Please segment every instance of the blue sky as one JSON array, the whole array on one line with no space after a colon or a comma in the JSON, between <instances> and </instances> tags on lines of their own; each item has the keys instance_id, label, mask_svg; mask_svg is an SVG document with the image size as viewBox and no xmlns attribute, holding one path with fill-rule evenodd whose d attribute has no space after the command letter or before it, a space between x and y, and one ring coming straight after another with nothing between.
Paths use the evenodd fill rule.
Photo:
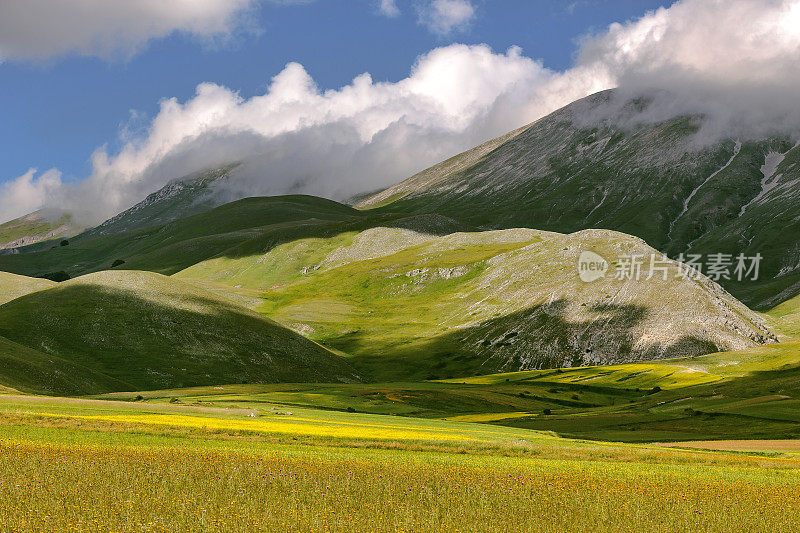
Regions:
<instances>
[{"instance_id":1,"label":"blue sky","mask_svg":"<svg viewBox=\"0 0 800 533\"><path fill-rule=\"evenodd\" d=\"M576 40L585 34L603 32L610 23L636 18L668 2L640 0L566 2L517 0L472 1L475 13L469 22L445 35L435 33L419 21L422 2L397 0L399 15L391 18L381 14L378 1L320 0L291 6L261 1L248 14L248 26L237 30L232 37L210 43L202 37L178 33L145 41L130 57L100 57L69 51L42 58L10 58L0 64L0 182L17 178L33 166L41 171L57 166L66 182L91 174L90 154L104 144L112 155L121 148L120 131L141 132L159 111L159 101L164 98L191 99L198 83L210 81L237 91L245 98L264 93L270 80L289 61L301 63L322 90L347 85L356 75L368 71L376 81L397 81L406 77L417 56L452 43L486 43L499 53L513 45L520 46L525 56L541 60L546 68L560 71L571 67L577 49Z\"/></svg>"}]
</instances>

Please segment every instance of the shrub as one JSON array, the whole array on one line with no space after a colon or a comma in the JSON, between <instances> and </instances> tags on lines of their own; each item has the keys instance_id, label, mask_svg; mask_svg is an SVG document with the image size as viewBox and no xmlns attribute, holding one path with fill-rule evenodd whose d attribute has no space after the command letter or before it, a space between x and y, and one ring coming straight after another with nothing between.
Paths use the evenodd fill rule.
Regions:
<instances>
[{"instance_id":1,"label":"shrub","mask_svg":"<svg viewBox=\"0 0 800 533\"><path fill-rule=\"evenodd\" d=\"M115 259L117 260L114 260L111 266L111 268L114 268L121 265L125 263L125 261L120 259Z\"/></svg>"},{"instance_id":2,"label":"shrub","mask_svg":"<svg viewBox=\"0 0 800 533\"><path fill-rule=\"evenodd\" d=\"M551 415L552 413L551 409L547 408L546 407L543 411L543 414L546 415Z\"/></svg>"},{"instance_id":3,"label":"shrub","mask_svg":"<svg viewBox=\"0 0 800 533\"><path fill-rule=\"evenodd\" d=\"M47 279L56 282L62 282L71 279L68 273L64 271L59 271L37 275L36 277L42 279Z\"/></svg>"},{"instance_id":4,"label":"shrub","mask_svg":"<svg viewBox=\"0 0 800 533\"><path fill-rule=\"evenodd\" d=\"M60 246L65 246L69 245L69 241L65 239L65 240L60 241Z\"/></svg>"},{"instance_id":5,"label":"shrub","mask_svg":"<svg viewBox=\"0 0 800 533\"><path fill-rule=\"evenodd\" d=\"M351 406L346 408L347 412L351 413L355 413L357 411L352 407Z\"/></svg>"}]
</instances>

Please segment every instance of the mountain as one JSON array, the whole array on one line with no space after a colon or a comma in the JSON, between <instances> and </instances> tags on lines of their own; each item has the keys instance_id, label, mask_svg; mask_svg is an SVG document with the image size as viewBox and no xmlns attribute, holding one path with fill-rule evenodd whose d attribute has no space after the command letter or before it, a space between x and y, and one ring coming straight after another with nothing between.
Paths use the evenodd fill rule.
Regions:
<instances>
[{"instance_id":1,"label":"mountain","mask_svg":"<svg viewBox=\"0 0 800 533\"><path fill-rule=\"evenodd\" d=\"M205 212L224 203L213 187L229 177L236 164L215 169L198 172L172 181L157 191L149 195L142 201L99 225L84 232L80 237L84 239L160 226L178 219Z\"/></svg>"},{"instance_id":2,"label":"mountain","mask_svg":"<svg viewBox=\"0 0 800 533\"><path fill-rule=\"evenodd\" d=\"M441 215L423 215L395 220L392 227L376 226L359 232L343 231L330 237L311 235L266 247L257 239L177 273L176 277L236 287L262 300L257 310L306 336L350 355L353 366L373 380L428 379L542 368L612 363L704 354L723 350L742 349L776 341L763 319L705 277L694 279L680 274L676 262L664 263L668 279L659 274L649 279L615 279L612 274L624 255L661 256L641 240L609 230L586 230L568 235L525 229L478 232L436 232L425 229L448 225ZM609 260L609 276L589 283L580 280L577 264L582 251L596 253Z\"/></svg>"},{"instance_id":3,"label":"mountain","mask_svg":"<svg viewBox=\"0 0 800 533\"><path fill-rule=\"evenodd\" d=\"M260 235L261 228L277 224L288 225L300 225L315 221L356 219L364 215L348 206L320 198L297 195L265 198L247 198L164 224L92 237L85 234L82 238L71 241L69 245L32 253L0 256L0 270L31 276L36 276L62 271L73 277L110 268L114 265L127 269L150 270L165 274L171 274L217 254Z\"/></svg>"},{"instance_id":4,"label":"mountain","mask_svg":"<svg viewBox=\"0 0 800 533\"><path fill-rule=\"evenodd\" d=\"M51 210L40 210L19 218L0 224L0 254L17 253L19 248L33 245L48 241L72 237L83 229L75 222L70 214Z\"/></svg>"},{"instance_id":5,"label":"mountain","mask_svg":"<svg viewBox=\"0 0 800 533\"><path fill-rule=\"evenodd\" d=\"M145 229L166 224L175 220L207 211L226 202L214 187L226 180L237 165L233 164L220 168L198 172L172 181L137 204L95 227L87 229L77 224L71 214L52 209L40 210L0 225L0 255L35 252L46 248L36 244L67 238L79 241L108 235Z\"/></svg>"},{"instance_id":6,"label":"mountain","mask_svg":"<svg viewBox=\"0 0 800 533\"><path fill-rule=\"evenodd\" d=\"M8 368L6 362L0 371L0 383L16 388L44 389L64 394L74 390L48 383L55 373L75 370L75 382L88 381L87 388L114 390L142 390L225 383L268 383L286 381L355 381L359 377L342 358L293 332L230 300L193 285L154 273L131 271L105 271L61 283L54 287L25 295L0 306L0 336L5 343L2 348L5 360L15 356L29 366L43 366L46 359L54 359L53 372L40 372L42 381L31 384L31 377L20 363ZM26 347L22 353L8 347L9 342Z\"/></svg>"},{"instance_id":7,"label":"mountain","mask_svg":"<svg viewBox=\"0 0 800 533\"><path fill-rule=\"evenodd\" d=\"M732 293L757 308L768 308L800 292L800 147L787 137L744 142L728 138L708 145L699 136L704 117L682 116L654 123L644 120L653 99L643 98L625 101L613 91L604 91L571 104L527 126L441 163L360 202L357 208L410 213L436 213L487 228L525 227L567 233L589 228L612 229L644 238L650 245L676 258L682 252L702 254L762 255L760 282L721 281Z\"/></svg>"}]
</instances>

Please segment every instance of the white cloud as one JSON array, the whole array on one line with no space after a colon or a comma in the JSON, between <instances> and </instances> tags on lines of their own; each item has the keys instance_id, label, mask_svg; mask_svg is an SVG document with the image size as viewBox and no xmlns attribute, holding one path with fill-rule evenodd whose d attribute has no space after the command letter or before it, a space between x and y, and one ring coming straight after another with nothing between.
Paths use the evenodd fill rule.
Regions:
<instances>
[{"instance_id":1,"label":"white cloud","mask_svg":"<svg viewBox=\"0 0 800 533\"><path fill-rule=\"evenodd\" d=\"M302 192L343 199L354 193L388 185L428 165L519 125L519 121L532 118L602 86L573 84L561 88L560 96L537 98L534 94L557 77L537 62L522 55L517 47L501 55L484 46L453 45L436 49L419 58L408 77L395 83L374 82L368 73L358 76L348 85L337 90L320 91L302 66L291 62L273 80L265 93L246 100L228 88L206 82L198 86L195 96L186 102L165 99L144 137L129 141L119 153L111 154L99 148L92 157L93 173L77 187L66 187L61 200L77 211L92 206L98 218L109 217L171 179L202 168L232 161L244 161L235 184L239 194L272 194ZM521 106L528 115L520 117Z\"/></svg>"},{"instance_id":2,"label":"white cloud","mask_svg":"<svg viewBox=\"0 0 800 533\"><path fill-rule=\"evenodd\" d=\"M103 57L129 56L137 51L150 39L164 37L176 31L203 38L209 38L229 35L244 21L244 15L256 0L0 0L0 59L27 60L48 58L71 53Z\"/></svg>"},{"instance_id":3,"label":"white cloud","mask_svg":"<svg viewBox=\"0 0 800 533\"><path fill-rule=\"evenodd\" d=\"M36 169L29 169L25 174L9 181L0 184L0 221L10 220L29 213L38 209L47 201L51 194L57 194L62 190L61 173L55 169L51 169L36 177Z\"/></svg>"},{"instance_id":4,"label":"white cloud","mask_svg":"<svg viewBox=\"0 0 800 533\"><path fill-rule=\"evenodd\" d=\"M469 0L434 0L428 4L421 6L419 10L419 22L428 28L433 33L444 36L452 33L455 31L462 31L466 29L473 20L475 16L475 8Z\"/></svg>"},{"instance_id":5,"label":"white cloud","mask_svg":"<svg viewBox=\"0 0 800 533\"><path fill-rule=\"evenodd\" d=\"M587 39L582 43L578 63L603 70L613 77L625 96L658 90L656 101L649 111L650 119L657 120L683 113L701 113L706 115L705 133L711 138L721 135L754 137L778 131L796 131L800 123L800 110L795 103L800 86L800 0L683 0L666 9L661 8L636 21L611 25L606 32Z\"/></svg>"},{"instance_id":6,"label":"white cloud","mask_svg":"<svg viewBox=\"0 0 800 533\"><path fill-rule=\"evenodd\" d=\"M407 77L395 83L375 82L365 73L338 90L321 91L302 66L292 62L276 76L264 94L245 99L229 88L211 83L200 84L194 97L182 103L173 98L162 101L160 111L143 135L126 140L121 152L109 153L102 147L92 156L92 175L78 184L29 187L21 180L20 190L35 191L23 198L49 198L50 206L92 210L95 223L131 205L171 179L205 168L233 161L244 161L232 185L234 195L308 193L343 199L352 194L387 186L462 150L534 120L574 100L603 89L618 86L623 96L665 88L645 119L655 120L688 112L705 112L708 138L765 134L777 131L800 131L800 110L795 102L800 90L800 1L712 0L685 0L632 21L610 26L608 30L583 41L575 66L563 72L553 72L515 48L497 54L485 46L452 45L434 50L420 57ZM0 202L0 221L24 210L3 192ZM20 201L20 205L36 207L31 200Z\"/></svg>"},{"instance_id":7,"label":"white cloud","mask_svg":"<svg viewBox=\"0 0 800 533\"><path fill-rule=\"evenodd\" d=\"M384 15L388 17L393 18L399 16L401 13L396 3L396 0L380 0L379 11Z\"/></svg>"}]
</instances>

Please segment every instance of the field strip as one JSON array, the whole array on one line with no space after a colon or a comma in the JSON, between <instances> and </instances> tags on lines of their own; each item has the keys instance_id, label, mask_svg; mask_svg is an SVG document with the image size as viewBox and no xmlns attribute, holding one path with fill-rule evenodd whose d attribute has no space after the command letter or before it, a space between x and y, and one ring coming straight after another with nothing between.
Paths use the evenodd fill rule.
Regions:
<instances>
[{"instance_id":1,"label":"field strip","mask_svg":"<svg viewBox=\"0 0 800 533\"><path fill-rule=\"evenodd\" d=\"M669 447L690 448L695 449L721 451L762 452L800 453L800 440L722 440L718 441L691 441L664 443L657 444L658 446Z\"/></svg>"}]
</instances>

